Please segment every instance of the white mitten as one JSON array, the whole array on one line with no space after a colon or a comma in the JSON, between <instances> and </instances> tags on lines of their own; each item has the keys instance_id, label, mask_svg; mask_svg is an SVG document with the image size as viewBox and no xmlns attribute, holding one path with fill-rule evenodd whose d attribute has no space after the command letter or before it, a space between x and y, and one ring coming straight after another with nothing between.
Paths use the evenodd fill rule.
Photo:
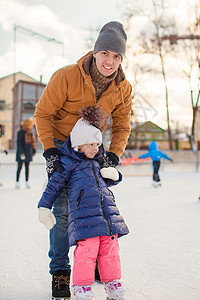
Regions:
<instances>
[{"instance_id":1,"label":"white mitten","mask_svg":"<svg viewBox=\"0 0 200 300\"><path fill-rule=\"evenodd\" d=\"M54 215L50 209L43 207L39 207L38 212L38 217L40 222L48 229L52 229L56 223L56 220Z\"/></svg>"},{"instance_id":2,"label":"white mitten","mask_svg":"<svg viewBox=\"0 0 200 300\"><path fill-rule=\"evenodd\" d=\"M25 160L26 157L25 154L21 153L23 154L20 154L20 158L21 160Z\"/></svg>"},{"instance_id":3,"label":"white mitten","mask_svg":"<svg viewBox=\"0 0 200 300\"><path fill-rule=\"evenodd\" d=\"M105 178L110 179L114 181L119 180L119 172L113 167L105 167L101 169L100 172L102 177Z\"/></svg>"}]
</instances>

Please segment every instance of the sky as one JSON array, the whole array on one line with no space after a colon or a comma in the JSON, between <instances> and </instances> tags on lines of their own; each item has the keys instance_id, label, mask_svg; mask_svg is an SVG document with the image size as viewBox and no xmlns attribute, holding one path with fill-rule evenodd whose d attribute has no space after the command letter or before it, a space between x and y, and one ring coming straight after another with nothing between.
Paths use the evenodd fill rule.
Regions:
<instances>
[{"instance_id":1,"label":"sky","mask_svg":"<svg viewBox=\"0 0 200 300\"><path fill-rule=\"evenodd\" d=\"M15 72L21 71L38 80L41 78L44 83L48 83L51 76L55 71L63 66L74 63L88 51L86 40L90 37L89 30L100 28L106 23L112 20L116 20L123 23L125 3L128 2L135 4L135 0L103 0L99 1L89 0L42 0L0 0L0 78ZM171 126L177 128L181 127L183 128L191 126L192 113L190 101L190 95L187 82L178 73L173 61L167 63L171 70L168 77L170 114ZM150 120L166 130L167 126L166 120L165 93L162 78L150 77L147 73L142 79L139 88L139 93L138 100L145 99L142 105L146 107L146 116L140 108L141 116L137 121L145 121ZM196 0L169 0L167 3L170 9L176 12L177 19L179 22L180 28L184 28L184 21L187 13L186 4L194 2ZM139 27L145 25L144 19L139 18L133 27L133 34L127 38L134 43L134 34L138 32ZM40 38L36 35L28 34L28 30L44 36L51 40L55 38L56 42L49 41ZM147 6L153 1L147 0L138 0L137 3L141 3ZM125 77L133 84L132 76L131 72L127 72ZM149 29L147 22L145 27ZM94 36L96 40L97 31Z\"/></svg>"},{"instance_id":2,"label":"sky","mask_svg":"<svg viewBox=\"0 0 200 300\"><path fill-rule=\"evenodd\" d=\"M0 77L4 76L19 70L24 72L39 80L41 74L45 83L48 81L53 72L64 65L71 63L75 63L81 56L85 54L86 48L86 39L88 35L88 28L95 27L99 28L109 21L114 20L120 20L120 12L117 7L119 1L114 0L104 1L96 1L88 0L81 1L77 0L73 1L69 0L46 0L42 1L20 0L0 0L0 63L1 67L0 72ZM48 37L53 38L62 43L63 45L36 38L29 34L24 30L20 29L19 26ZM16 47L14 51L14 32L16 33ZM14 25L18 26L15 32Z\"/></svg>"}]
</instances>

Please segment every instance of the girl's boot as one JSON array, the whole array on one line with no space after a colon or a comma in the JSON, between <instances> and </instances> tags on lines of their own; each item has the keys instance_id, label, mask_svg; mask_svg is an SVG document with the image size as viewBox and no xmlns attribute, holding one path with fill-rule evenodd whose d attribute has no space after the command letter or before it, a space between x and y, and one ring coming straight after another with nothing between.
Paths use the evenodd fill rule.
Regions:
<instances>
[{"instance_id":1,"label":"girl's boot","mask_svg":"<svg viewBox=\"0 0 200 300\"><path fill-rule=\"evenodd\" d=\"M123 287L122 286L122 285L118 279L117 279L115 280L114 280L110 282L104 283L104 288L109 298L114 299L122 300L126 299L124 297L125 291Z\"/></svg>"},{"instance_id":2,"label":"girl's boot","mask_svg":"<svg viewBox=\"0 0 200 300\"><path fill-rule=\"evenodd\" d=\"M74 290L74 295L76 296L76 300L88 300L93 299L93 293L91 289L91 285L83 286L74 285L72 286Z\"/></svg>"}]
</instances>

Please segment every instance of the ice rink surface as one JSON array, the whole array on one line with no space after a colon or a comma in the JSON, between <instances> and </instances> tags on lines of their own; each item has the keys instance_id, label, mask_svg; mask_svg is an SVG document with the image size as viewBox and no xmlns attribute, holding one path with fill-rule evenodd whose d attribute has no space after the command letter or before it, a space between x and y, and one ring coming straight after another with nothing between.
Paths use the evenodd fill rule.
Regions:
<instances>
[{"instance_id":1,"label":"ice rink surface","mask_svg":"<svg viewBox=\"0 0 200 300\"><path fill-rule=\"evenodd\" d=\"M200 201L198 197L200 193L200 174L195 172L161 172L162 187L156 189L151 186L150 168L146 173L131 176L131 172L126 173L126 169L122 167L121 169L125 176L123 182L112 189L116 197L116 201L122 215L129 226L130 234L125 237L119 239L122 268L122 281L126 291L126 300L200 300ZM31 164L30 169L30 179L31 189L27 190L24 186L24 168L20 177L21 190L14 190L16 167L15 163L10 165L0 165L0 180L2 184L0 191L0 300L51 300L51 278L48 272L48 232L44 226L40 224L37 218L37 203L41 195L46 182L45 166L41 164ZM93 289L96 300L106 299L103 286L95 283ZM73 247L70 251L71 263L73 264Z\"/></svg>"}]
</instances>

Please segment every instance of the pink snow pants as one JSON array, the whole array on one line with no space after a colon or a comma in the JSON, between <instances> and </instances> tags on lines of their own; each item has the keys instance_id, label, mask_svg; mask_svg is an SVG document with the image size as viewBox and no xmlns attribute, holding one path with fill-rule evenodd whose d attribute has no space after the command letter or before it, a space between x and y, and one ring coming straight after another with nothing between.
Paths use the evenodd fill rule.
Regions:
<instances>
[{"instance_id":1,"label":"pink snow pants","mask_svg":"<svg viewBox=\"0 0 200 300\"><path fill-rule=\"evenodd\" d=\"M100 236L86 239L78 241L77 245L74 251L73 281L73 285L92 285L94 282L94 278L96 262L96 259L98 259L98 266L100 275L102 282L107 282L111 281L115 279L121 279L121 264L119 254L119 246L117 238L117 235L115 235L113 240L110 236Z\"/></svg>"}]
</instances>

